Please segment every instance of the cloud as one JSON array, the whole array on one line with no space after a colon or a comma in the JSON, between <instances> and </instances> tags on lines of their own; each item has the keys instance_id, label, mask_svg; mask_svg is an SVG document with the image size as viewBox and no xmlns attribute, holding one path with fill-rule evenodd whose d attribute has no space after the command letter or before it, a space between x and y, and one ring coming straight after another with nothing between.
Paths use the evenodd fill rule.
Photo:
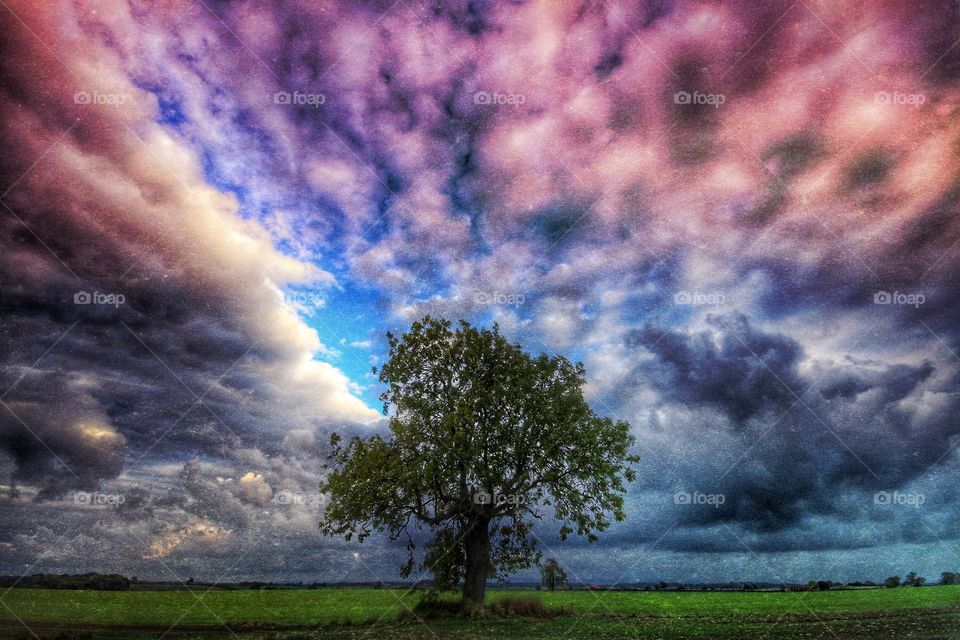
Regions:
<instances>
[{"instance_id":1,"label":"cloud","mask_svg":"<svg viewBox=\"0 0 960 640\"><path fill-rule=\"evenodd\" d=\"M654 354L655 360L640 364L636 375L646 380L658 391L674 402L697 404L705 403L715 405L736 420L744 420L766 410L787 408L803 389L796 368L803 355L800 345L788 337L754 331L744 316L734 316L729 318L711 317L709 323L720 332L685 336L669 329L662 331L650 325L630 334L626 341L628 347L642 347ZM719 345L715 340L719 333Z\"/></svg>"},{"instance_id":2,"label":"cloud","mask_svg":"<svg viewBox=\"0 0 960 640\"><path fill-rule=\"evenodd\" d=\"M103 527L100 559L135 535L138 552L123 560L144 574L144 554L187 568L206 554L253 547L255 537L274 536L304 554L263 550L249 556L265 570L301 573L304 556L348 573L350 555L315 538L317 506L275 497L312 495L329 430L368 433L379 426L346 345L380 356L375 337L425 313L498 323L532 350L558 352L586 362L595 409L632 421L644 459L629 521L612 536L626 550L680 522L674 551L730 550L729 526L754 549L853 548L874 525L884 541L909 540L908 513L874 511L870 498L877 490L918 490L932 497L922 515L937 534L950 539L958 501L945 488L956 460L957 242L956 81L960 11L954 4L880 2L854 7L777 1L768 3L421 3L234 3L222 6L101 7L91 0L55 10L14 0L3 15L0 137L11 150L0 164L0 313L0 351L9 365L0 375L0 463L16 533L0 536L23 559L44 549L82 550L86 537L58 547L46 510L71 492L128 483L129 499ZM671 500L676 490L724 493L724 505L682 509ZM873 304L878 291L925 296L920 305ZM677 304L681 292L723 297L722 305Z\"/></svg>"},{"instance_id":3,"label":"cloud","mask_svg":"<svg viewBox=\"0 0 960 640\"><path fill-rule=\"evenodd\" d=\"M268 503L273 496L273 489L264 480L263 476L251 471L239 478L238 483L240 491L244 498L253 503L262 506Z\"/></svg>"},{"instance_id":4,"label":"cloud","mask_svg":"<svg viewBox=\"0 0 960 640\"><path fill-rule=\"evenodd\" d=\"M707 527L720 523L740 529L742 535L764 536L753 541L763 549L827 548L879 543L874 537L850 542L857 531L840 525L861 517L886 536L906 530L905 521L886 519L874 509L876 492L940 492L936 488L950 472L937 466L960 434L939 407L933 414L921 408L937 402L957 403L956 394L943 395L938 370L946 366L950 379L956 374L952 364L864 362L850 357L831 362L810 363L801 344L785 336L757 329L742 315L711 317L708 331L687 332L649 327L627 334L626 347L646 353L613 396L644 399L636 421L649 484L663 520L675 518L686 527ZM682 548L709 548L717 542L703 531L684 542ZM956 509L956 498L945 493L927 507L936 513ZM676 493L723 497L718 500L675 502ZM833 529L833 535L810 536L802 532L819 521L825 531ZM736 539L722 541L721 548L736 548ZM953 536L948 526L942 526L939 536ZM636 507L647 511L642 499ZM902 510L894 515L909 518Z\"/></svg>"},{"instance_id":5,"label":"cloud","mask_svg":"<svg viewBox=\"0 0 960 640\"><path fill-rule=\"evenodd\" d=\"M14 26L1 101L7 107L2 136L22 152L3 166L7 215L3 216L4 350L14 357L2 381L6 396L0 439L18 462L17 478L46 475L58 463L67 467L57 480L45 479L50 488L86 487L119 474L128 445L142 452L162 435L167 443L210 443L207 428L235 435L269 431L279 438L285 428L327 420L368 421L377 415L351 393L349 380L332 365L312 359L323 347L318 336L283 299L280 289L290 284L330 287L335 278L315 264L282 254L260 223L242 217L236 197L208 185L198 155L153 119L159 115L157 97L137 84L117 52L92 36L93 25L81 16L18 7L32 28L52 42L80 46L79 56L62 56L37 45L29 29ZM117 33L137 29L134 16L119 11L102 26ZM24 59L34 55L45 71L41 77Z\"/></svg>"}]
</instances>

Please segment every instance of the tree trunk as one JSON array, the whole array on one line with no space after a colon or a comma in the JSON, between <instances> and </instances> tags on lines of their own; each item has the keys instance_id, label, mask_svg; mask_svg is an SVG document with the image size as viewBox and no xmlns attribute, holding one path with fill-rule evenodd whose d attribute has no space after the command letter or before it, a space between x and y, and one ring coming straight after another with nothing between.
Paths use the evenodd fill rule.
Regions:
<instances>
[{"instance_id":1,"label":"tree trunk","mask_svg":"<svg viewBox=\"0 0 960 640\"><path fill-rule=\"evenodd\" d=\"M489 519L479 518L472 522L470 530L465 534L464 539L466 554L466 561L465 574L462 594L464 608L473 611L484 608L485 591L490 562L490 548Z\"/></svg>"}]
</instances>

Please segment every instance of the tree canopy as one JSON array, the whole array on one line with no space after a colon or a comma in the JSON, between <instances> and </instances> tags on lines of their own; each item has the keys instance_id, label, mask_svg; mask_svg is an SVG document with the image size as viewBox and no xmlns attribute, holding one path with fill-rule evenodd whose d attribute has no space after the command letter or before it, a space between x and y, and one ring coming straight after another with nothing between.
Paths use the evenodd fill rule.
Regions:
<instances>
[{"instance_id":1,"label":"tree canopy","mask_svg":"<svg viewBox=\"0 0 960 640\"><path fill-rule=\"evenodd\" d=\"M321 487L331 498L319 527L324 533L362 541L375 532L387 532L391 540L405 539L408 556L400 571L405 577L420 569L432 572L436 589L462 587L465 605L482 607L487 577L501 577L540 561L539 545L533 530L535 522L549 516L558 521L561 540L575 533L592 541L615 520L623 520L625 484L635 479L630 465L640 460L629 452L633 441L628 423L597 416L583 397L584 367L561 356L529 355L518 343L507 340L496 325L489 329L425 317L400 336L387 333L390 354L378 376L387 389L380 395L390 432L344 442L339 436L332 436L331 472Z\"/></svg>"}]
</instances>

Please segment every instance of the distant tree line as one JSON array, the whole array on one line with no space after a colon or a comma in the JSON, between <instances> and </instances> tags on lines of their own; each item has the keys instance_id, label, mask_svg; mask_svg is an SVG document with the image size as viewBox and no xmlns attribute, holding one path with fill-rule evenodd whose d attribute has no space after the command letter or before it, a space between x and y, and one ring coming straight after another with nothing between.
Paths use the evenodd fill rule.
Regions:
<instances>
[{"instance_id":1,"label":"distant tree line","mask_svg":"<svg viewBox=\"0 0 960 640\"><path fill-rule=\"evenodd\" d=\"M887 577L884 582L884 587L888 588L905 587L917 587L924 586L927 582L926 578L920 576L915 572L911 570L903 579L898 575ZM957 574L950 572L943 572L941 575L941 584L957 584Z\"/></svg>"},{"instance_id":2,"label":"distant tree line","mask_svg":"<svg viewBox=\"0 0 960 640\"><path fill-rule=\"evenodd\" d=\"M899 575L887 577L883 585L888 588L902 587L913 587L924 586L927 582L926 578L919 576L916 572L910 571L902 581ZM956 572L945 571L941 573L940 585L956 585L960 584L960 573Z\"/></svg>"},{"instance_id":3,"label":"distant tree line","mask_svg":"<svg viewBox=\"0 0 960 640\"><path fill-rule=\"evenodd\" d=\"M115 591L128 590L139 582L138 577L128 578L119 574L86 573L82 574L37 574L25 577L9 576L0 576L0 588L34 588L102 590ZM556 559L551 558L541 567L541 583L537 586L551 591L571 588L565 571ZM219 588L232 589L316 588L358 586L341 583L275 583L251 581L218 585ZM872 581L840 583L825 580L809 581L806 585L780 585L780 591L825 591L836 588L879 587ZM881 586L888 588L907 587L919 587L927 584L927 580L912 570L903 579L899 575L887 577ZM778 589L776 585L747 582L726 587L715 585L698 588L703 590L727 589L731 588L747 591L766 589ZM635 585L632 589L656 590L654 591L698 589L695 585L670 585L662 581L650 586ZM943 571L940 577L940 585L960 585L960 572ZM192 578L180 584L185 585L195 584ZM168 583L150 583L155 587ZM601 589L597 585L591 589ZM369 586L385 586L370 584Z\"/></svg>"},{"instance_id":4,"label":"distant tree line","mask_svg":"<svg viewBox=\"0 0 960 640\"><path fill-rule=\"evenodd\" d=\"M128 590L132 581L123 575L115 574L86 573L88 574L37 574L23 577L9 576L0 576L0 587L8 588L12 587L33 588L66 589L107 590L113 591Z\"/></svg>"}]
</instances>

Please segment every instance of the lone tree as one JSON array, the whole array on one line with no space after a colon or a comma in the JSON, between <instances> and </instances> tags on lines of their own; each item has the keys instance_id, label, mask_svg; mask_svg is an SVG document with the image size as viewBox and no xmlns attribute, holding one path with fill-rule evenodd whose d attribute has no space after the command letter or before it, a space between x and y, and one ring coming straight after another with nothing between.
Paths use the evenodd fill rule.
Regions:
<instances>
[{"instance_id":1,"label":"lone tree","mask_svg":"<svg viewBox=\"0 0 960 640\"><path fill-rule=\"evenodd\" d=\"M539 562L541 555L532 532L534 521L550 515L558 521L561 540L576 532L592 542L613 520L623 520L625 483L636 477L629 465L640 460L628 452L633 442L628 423L596 416L583 398L584 368L560 356L531 356L501 335L498 327L479 329L462 320L454 330L450 322L424 317L400 337L388 333L389 359L379 372L384 414L389 416L389 434L349 440L345 445L335 433L331 438L333 470L320 487L331 499L319 527L323 533L362 541L375 531L389 533L390 540L405 539L408 557L400 572L406 578L419 568L433 573L435 590L461 587L465 608L482 609L487 581Z\"/></svg>"},{"instance_id":2,"label":"lone tree","mask_svg":"<svg viewBox=\"0 0 960 640\"><path fill-rule=\"evenodd\" d=\"M568 584L568 579L565 571L555 558L550 558L541 568L542 585L549 591L554 591L558 588Z\"/></svg>"}]
</instances>

